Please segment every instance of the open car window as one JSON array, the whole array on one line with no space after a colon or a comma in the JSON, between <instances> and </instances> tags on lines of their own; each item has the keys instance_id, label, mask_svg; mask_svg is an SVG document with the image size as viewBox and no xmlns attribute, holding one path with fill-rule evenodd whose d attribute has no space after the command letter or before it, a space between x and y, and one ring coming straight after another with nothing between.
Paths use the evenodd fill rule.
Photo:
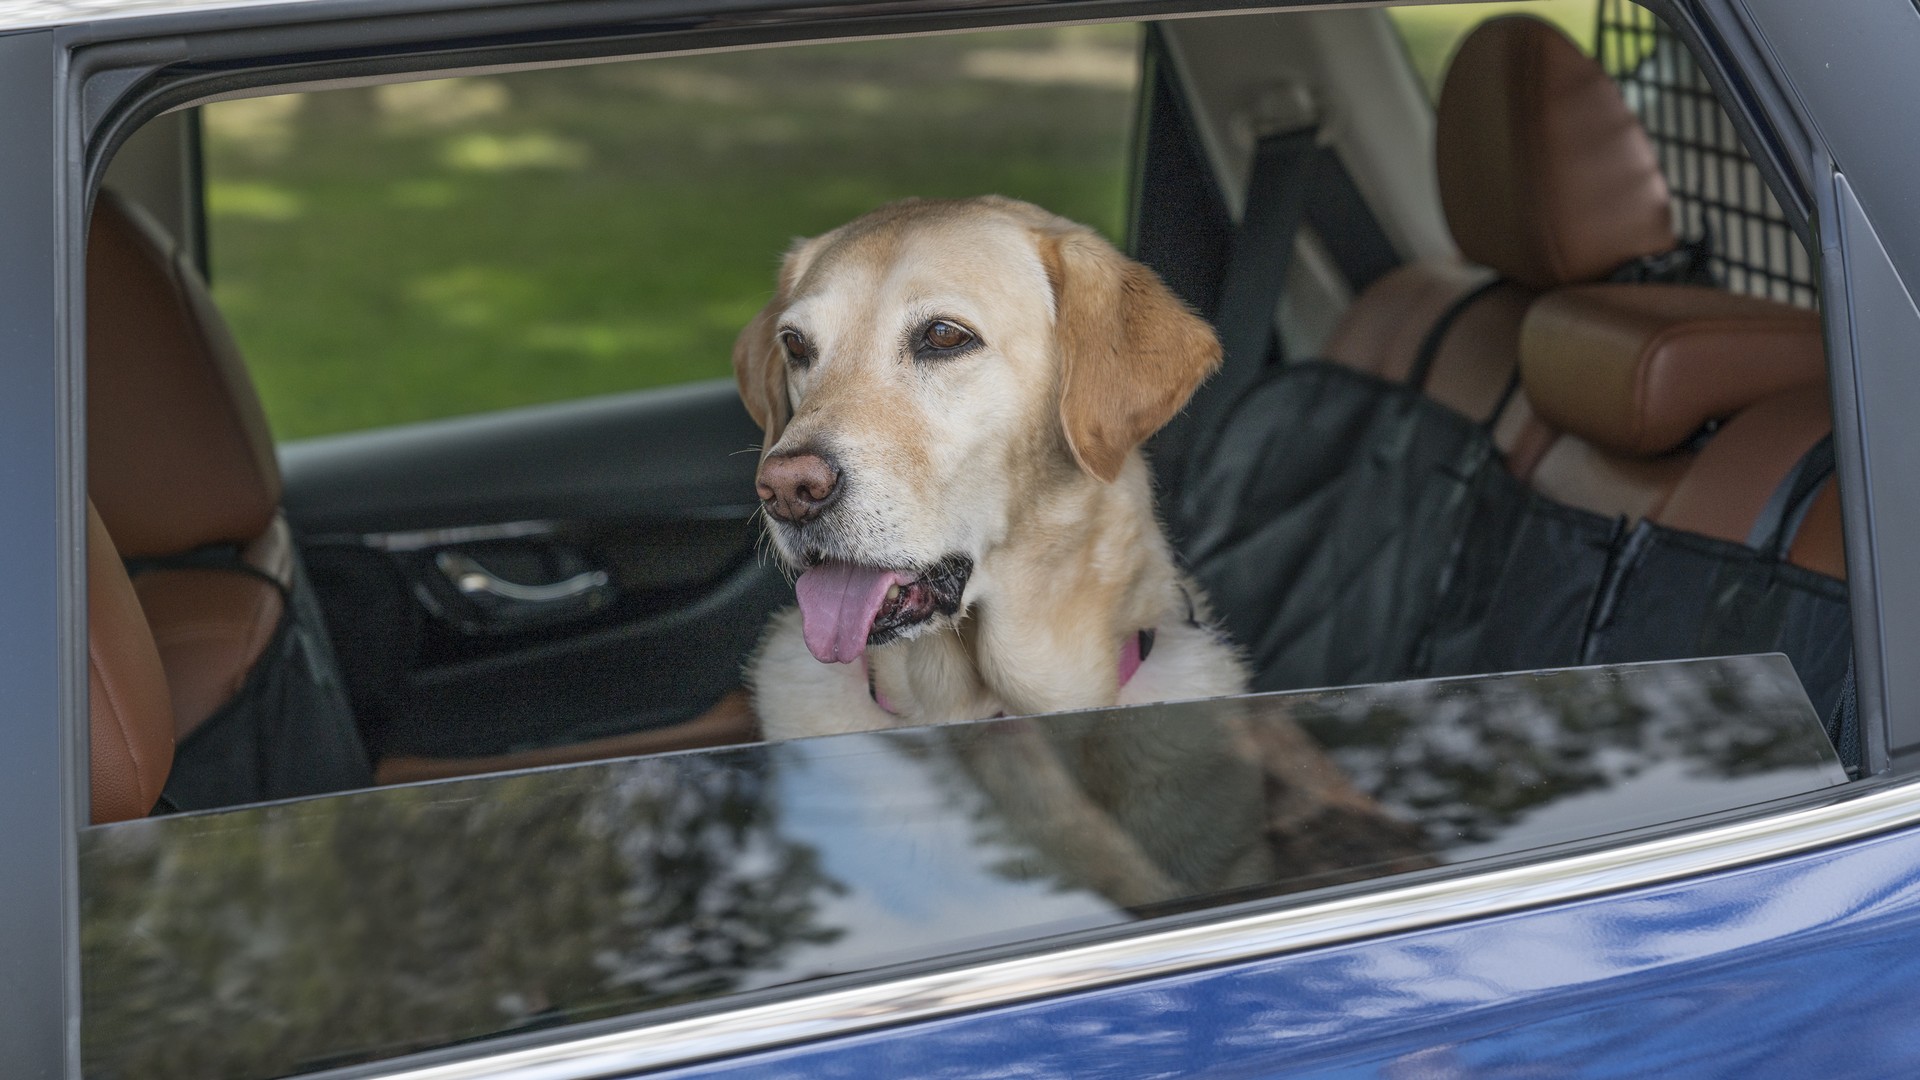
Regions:
<instances>
[{"instance_id":1,"label":"open car window","mask_svg":"<svg viewBox=\"0 0 1920 1080\"><path fill-rule=\"evenodd\" d=\"M817 234L890 199L998 192L1039 202L1119 237L1124 227L1127 145L1140 29L1117 25L837 44L776 52L749 51L247 99L204 107L207 238L214 297L234 328L278 439L292 440L729 376L731 340L764 300L770 266L794 237Z\"/></svg>"},{"instance_id":2,"label":"open car window","mask_svg":"<svg viewBox=\"0 0 1920 1080\"><path fill-rule=\"evenodd\" d=\"M1849 782L1884 765L1860 732L1826 340L1806 254L1679 40L1637 7L1559 4L1571 42L1480 8L1436 4L1402 25L1459 28L1465 89L1433 104L1380 11L1351 10L802 45L217 101L203 106L209 286L195 277L192 236L161 237L108 173L89 270L89 486L122 614L149 624L174 757L122 799L81 836L83 1059L89 1075L250 1079L344 1067L589 1021L642 1025L1388 889L1630 842ZM733 341L778 290L781 252L895 196L991 193L1043 202L1153 272L1173 309L1226 341L1224 368L1144 451L1156 485L1138 520L1163 527L1177 611L1123 630L1117 684L1145 669L1165 702L1029 716L1000 702L924 727L867 632L918 583L867 569L865 624L833 608L837 636L856 645L836 707L884 730L765 743L741 676L795 602L798 567L771 554L757 462L772 425ZM1549 127L1548 135L1629 174L1568 213L1591 258L1561 266L1502 192L1542 189L1528 154L1462 159L1457 146L1499 136L1498 49L1545 41L1604 106L1599 134ZM191 325L220 395L257 380L263 405L241 420L175 400L148 333L167 322L105 288L143 258L180 290L165 318ZM245 483L174 483L228 473L140 441L239 428ZM1184 633L1244 677L1223 697L1160 676ZM790 656L816 677L832 650L799 633ZM1269 94L1282 67L1314 92Z\"/></svg>"}]
</instances>

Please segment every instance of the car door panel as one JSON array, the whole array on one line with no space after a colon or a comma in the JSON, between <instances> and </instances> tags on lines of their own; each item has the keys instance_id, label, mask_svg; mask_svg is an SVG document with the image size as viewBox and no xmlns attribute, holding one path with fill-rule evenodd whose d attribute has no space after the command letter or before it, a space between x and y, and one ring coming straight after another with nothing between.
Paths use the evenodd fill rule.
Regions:
<instances>
[{"instance_id":1,"label":"car door panel","mask_svg":"<svg viewBox=\"0 0 1920 1080\"><path fill-rule=\"evenodd\" d=\"M759 433L727 380L304 441L283 448L287 509L327 616L356 707L377 755L479 757L668 725L697 715L738 684L740 664L768 615L792 595L780 573L758 555L753 483Z\"/></svg>"}]
</instances>

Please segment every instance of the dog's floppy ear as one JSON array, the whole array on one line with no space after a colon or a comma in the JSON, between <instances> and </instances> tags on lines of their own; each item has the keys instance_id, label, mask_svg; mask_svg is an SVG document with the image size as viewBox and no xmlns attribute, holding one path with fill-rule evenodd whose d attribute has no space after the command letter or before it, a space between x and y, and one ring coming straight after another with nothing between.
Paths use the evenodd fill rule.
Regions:
<instances>
[{"instance_id":1,"label":"dog's floppy ear","mask_svg":"<svg viewBox=\"0 0 1920 1080\"><path fill-rule=\"evenodd\" d=\"M797 241L784 257L774 297L753 317L736 338L732 353L732 362L738 388L747 411L764 432L763 448L773 447L790 418L785 355L776 338L778 318L791 301L793 289L807 261L808 240Z\"/></svg>"},{"instance_id":2,"label":"dog's floppy ear","mask_svg":"<svg viewBox=\"0 0 1920 1080\"><path fill-rule=\"evenodd\" d=\"M1122 255L1090 229L1047 229L1040 233L1040 251L1055 298L1057 346L1061 365L1059 413L1068 444L1080 468L1106 482L1117 478L1130 452L1167 423L1221 362L1221 348L1211 327L1185 307L1148 268Z\"/></svg>"}]
</instances>

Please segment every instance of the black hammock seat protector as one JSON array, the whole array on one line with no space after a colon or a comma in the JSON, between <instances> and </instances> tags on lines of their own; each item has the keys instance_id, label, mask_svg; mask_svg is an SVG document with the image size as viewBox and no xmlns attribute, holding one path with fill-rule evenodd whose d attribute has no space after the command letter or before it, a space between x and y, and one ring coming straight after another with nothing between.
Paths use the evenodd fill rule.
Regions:
<instances>
[{"instance_id":1,"label":"black hammock seat protector","mask_svg":"<svg viewBox=\"0 0 1920 1080\"><path fill-rule=\"evenodd\" d=\"M1473 421L1433 403L1417 390L1328 362L1306 361L1272 367L1231 406L1201 459L1193 461L1175 507L1190 568L1208 592L1217 619L1248 655L1256 691L1375 682L1407 677L1414 670L1459 543L1472 520L1480 478L1491 467L1503 471L1491 442Z\"/></svg>"},{"instance_id":2,"label":"black hammock seat protector","mask_svg":"<svg viewBox=\"0 0 1920 1080\"><path fill-rule=\"evenodd\" d=\"M1549 500L1511 476L1486 427L1459 415L1414 388L1322 361L1271 366L1228 410L1169 510L1186 538L1184 554L1220 622L1248 658L1255 692L1411 678L1778 651L1788 655L1822 717L1836 716L1851 648L1845 583L1786 562L1799 514L1758 547L1600 515Z\"/></svg>"},{"instance_id":3,"label":"black hammock seat protector","mask_svg":"<svg viewBox=\"0 0 1920 1080\"><path fill-rule=\"evenodd\" d=\"M1553 502L1512 477L1491 436L1492 422L1477 424L1426 397L1421 387L1456 317L1498 284L1497 278L1465 293L1430 327L1405 383L1393 383L1322 360L1274 364L1273 320L1319 154L1318 132L1309 127L1260 139L1215 316L1226 364L1156 445L1159 476L1176 478L1167 521L1222 625L1247 655L1256 692L1612 662L1784 651L1850 767L1858 767L1858 724L1843 692L1852 675L1845 583L1789 564L1785 555L1815 490L1833 468L1830 438L1817 444L1771 501L1747 546L1608 517ZM1609 281L1713 283L1704 240L1619 267Z\"/></svg>"},{"instance_id":4,"label":"black hammock seat protector","mask_svg":"<svg viewBox=\"0 0 1920 1080\"><path fill-rule=\"evenodd\" d=\"M1781 651L1789 658L1819 716L1832 716L1838 703L1851 651L1851 632L1846 583L1786 562L1773 552L1641 522L1625 540L1616 573L1596 615L1581 662L1599 664Z\"/></svg>"},{"instance_id":5,"label":"black hammock seat protector","mask_svg":"<svg viewBox=\"0 0 1920 1080\"><path fill-rule=\"evenodd\" d=\"M1584 662L1607 663L1777 651L1788 656L1818 713L1824 717L1837 717L1851 656L1850 615L1845 582L1793 565L1787 557L1816 495L1835 470L1831 434L1808 450L1769 500L1744 545L1641 522L1623 542L1612 581L1600 602L1583 655ZM1855 733L1836 732L1838 744Z\"/></svg>"},{"instance_id":6,"label":"black hammock seat protector","mask_svg":"<svg viewBox=\"0 0 1920 1080\"><path fill-rule=\"evenodd\" d=\"M1450 576L1422 657L1409 674L1441 676L1541 669L1579 664L1589 625L1601 599L1624 527L1621 521L1550 500L1532 491L1508 471L1503 458L1495 458L1477 479L1477 498L1472 520L1448 569Z\"/></svg>"},{"instance_id":7,"label":"black hammock seat protector","mask_svg":"<svg viewBox=\"0 0 1920 1080\"><path fill-rule=\"evenodd\" d=\"M282 590L286 600L278 627L236 695L176 745L173 767L163 790L163 804L177 810L199 810L373 786L372 770L346 696L318 607L296 558L292 589ZM157 569L202 569L247 574L269 580L242 561L236 548L209 548L173 559L128 561L133 573Z\"/></svg>"}]
</instances>

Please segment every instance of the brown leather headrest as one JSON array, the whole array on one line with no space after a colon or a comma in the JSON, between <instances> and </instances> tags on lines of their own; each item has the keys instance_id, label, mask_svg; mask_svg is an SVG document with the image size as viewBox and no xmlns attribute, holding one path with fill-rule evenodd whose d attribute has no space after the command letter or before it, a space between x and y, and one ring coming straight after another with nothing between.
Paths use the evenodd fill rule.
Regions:
<instances>
[{"instance_id":1,"label":"brown leather headrest","mask_svg":"<svg viewBox=\"0 0 1920 1080\"><path fill-rule=\"evenodd\" d=\"M1637 257L1662 253L1675 247L1668 190L1652 144L1605 70L1552 25L1531 16L1508 16L1484 22L1467 37L1451 61L1437 109L1436 160L1442 204L1453 235L1465 256L1535 290L1599 279Z\"/></svg>"},{"instance_id":2,"label":"brown leather headrest","mask_svg":"<svg viewBox=\"0 0 1920 1080\"><path fill-rule=\"evenodd\" d=\"M1520 358L1522 385L1536 413L1549 424L1615 453L1649 457L1676 449L1711 420L1723 419L1752 403L1785 389L1823 381L1826 367L1819 317L1812 311L1702 286L1624 284L1572 287L1549 294L1532 305L1521 327Z\"/></svg>"},{"instance_id":3,"label":"brown leather headrest","mask_svg":"<svg viewBox=\"0 0 1920 1080\"><path fill-rule=\"evenodd\" d=\"M174 753L174 725L168 686L148 624L118 552L91 502L88 509L88 614L91 816L95 824L146 816L156 804L169 773Z\"/></svg>"},{"instance_id":4,"label":"brown leather headrest","mask_svg":"<svg viewBox=\"0 0 1920 1080\"><path fill-rule=\"evenodd\" d=\"M110 193L102 193L93 214L87 264L88 489L112 537L126 556L168 555L215 543L248 542L270 526L282 491L274 448L261 407L232 339L196 271L173 242L135 210Z\"/></svg>"}]
</instances>

